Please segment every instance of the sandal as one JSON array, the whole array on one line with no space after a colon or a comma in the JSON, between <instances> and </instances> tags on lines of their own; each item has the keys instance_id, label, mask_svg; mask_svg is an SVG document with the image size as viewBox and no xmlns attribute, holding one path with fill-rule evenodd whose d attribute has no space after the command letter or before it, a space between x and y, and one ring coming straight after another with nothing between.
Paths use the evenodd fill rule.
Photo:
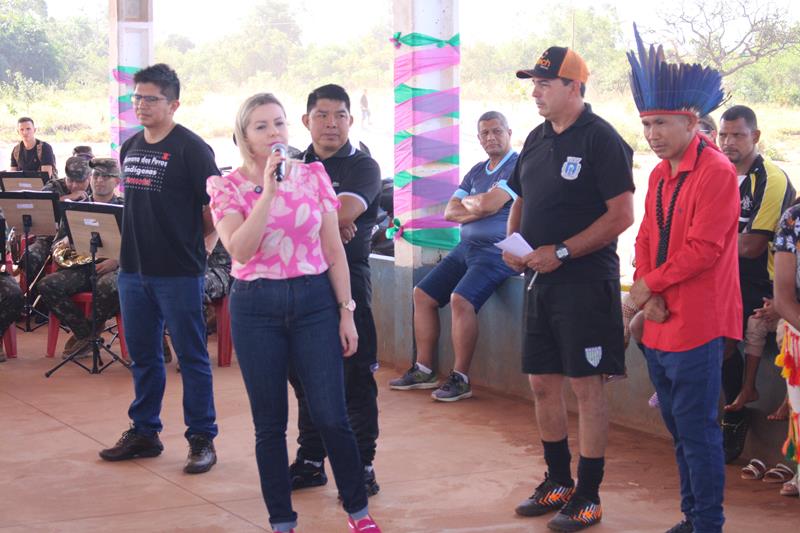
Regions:
<instances>
[{"instance_id":1,"label":"sandal","mask_svg":"<svg viewBox=\"0 0 800 533\"><path fill-rule=\"evenodd\" d=\"M800 491L796 482L794 481L789 481L784 483L780 491L780 495L790 497L796 497L800 496Z\"/></svg>"},{"instance_id":2,"label":"sandal","mask_svg":"<svg viewBox=\"0 0 800 533\"><path fill-rule=\"evenodd\" d=\"M795 472L791 468L779 462L775 467L765 472L762 481L766 483L785 483L791 480L795 477Z\"/></svg>"},{"instance_id":3,"label":"sandal","mask_svg":"<svg viewBox=\"0 0 800 533\"><path fill-rule=\"evenodd\" d=\"M767 470L765 463L759 459L753 458L741 471L741 478L747 480L761 480L764 476Z\"/></svg>"}]
</instances>

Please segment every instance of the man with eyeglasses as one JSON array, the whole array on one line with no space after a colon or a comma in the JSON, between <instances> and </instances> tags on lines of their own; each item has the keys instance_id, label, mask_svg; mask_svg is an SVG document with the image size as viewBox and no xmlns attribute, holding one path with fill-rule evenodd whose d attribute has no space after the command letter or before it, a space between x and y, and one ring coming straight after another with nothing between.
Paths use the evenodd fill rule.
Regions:
<instances>
[{"instance_id":1,"label":"man with eyeglasses","mask_svg":"<svg viewBox=\"0 0 800 533\"><path fill-rule=\"evenodd\" d=\"M472 393L468 374L478 336L477 312L498 287L509 277L515 274L502 260L501 250L493 245L505 237L506 226L511 206L518 195L506 184L516 164L518 154L511 147L511 130L504 115L496 111L489 111L481 115L477 123L477 138L489 158L475 165L466 175L446 206L445 219L461 224L461 241L414 289L414 331L417 350L416 361L404 375L389 382L390 388L396 390L433 389L432 398L437 401L452 402L471 397ZM438 309L451 303L454 368L445 382L441 386L432 365L440 332Z\"/></svg>"},{"instance_id":2,"label":"man with eyeglasses","mask_svg":"<svg viewBox=\"0 0 800 533\"><path fill-rule=\"evenodd\" d=\"M162 341L166 325L180 365L183 384L184 419L188 427L185 434L190 447L184 473L207 472L217 461L213 440L218 433L212 386L212 375L206 343L206 330L203 312L204 274L206 263L205 237L215 237L208 207L209 197L206 192L206 178L219 174L212 149L197 135L174 121L174 114L179 107L180 83L175 71L165 64L155 64L134 74L135 87L132 99L136 115L143 129L123 144L120 151L125 199L118 285L127 346L132 360L135 397L128 411L133 426L124 433L115 446L101 451L99 456L108 462L160 455L164 448L157 434L162 430L160 415L166 379Z\"/></svg>"},{"instance_id":3,"label":"man with eyeglasses","mask_svg":"<svg viewBox=\"0 0 800 533\"><path fill-rule=\"evenodd\" d=\"M91 323L80 308L70 299L74 294L91 290L91 270L89 264L64 267L57 271L44 277L38 284L38 290L50 311L64 324L70 328L72 335L66 342L63 352L65 357L75 353L90 354L90 343ZM106 320L117 314L119 307L117 284L118 261L114 259L101 259L96 263L97 283L94 301L97 331L101 331ZM88 201L123 205L123 199L115 193L120 173L118 161L112 158L94 158L87 164L91 170L91 178L92 194ZM76 156L67 161L83 159ZM63 240L68 238L61 233Z\"/></svg>"}]
</instances>

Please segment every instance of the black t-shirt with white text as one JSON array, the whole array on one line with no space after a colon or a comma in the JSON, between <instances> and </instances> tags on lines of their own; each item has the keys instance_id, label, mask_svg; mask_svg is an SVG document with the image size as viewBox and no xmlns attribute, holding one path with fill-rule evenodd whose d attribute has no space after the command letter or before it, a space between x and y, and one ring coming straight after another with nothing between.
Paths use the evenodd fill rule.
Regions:
<instances>
[{"instance_id":1,"label":"black t-shirt with white text","mask_svg":"<svg viewBox=\"0 0 800 533\"><path fill-rule=\"evenodd\" d=\"M555 133L550 122L545 121L531 132L526 140L508 184L523 200L520 233L533 248L561 243L586 229L607 211L605 202L627 191L634 191L632 168L633 151L610 124L592 112L587 103L585 109L575 122L559 134ZM537 283L568 283L620 279L619 262L615 238L611 243L585 256L571 259L551 273L537 275Z\"/></svg>"},{"instance_id":2,"label":"black t-shirt with white text","mask_svg":"<svg viewBox=\"0 0 800 533\"><path fill-rule=\"evenodd\" d=\"M166 277L202 275L205 270L206 258L203 235L202 209L211 200L206 192L206 181L209 176L219 174L212 149L200 137L181 125L176 125L162 141L152 144L145 141L142 130L123 144L120 151L125 200L120 266L123 272Z\"/></svg>"},{"instance_id":3,"label":"black t-shirt with white text","mask_svg":"<svg viewBox=\"0 0 800 533\"><path fill-rule=\"evenodd\" d=\"M21 171L40 171L42 166L49 165L55 167L55 158L53 150L50 144L37 139L33 149L27 150L21 142L12 150L10 166L16 168ZM38 154L39 150L36 146L41 144L41 152L42 154L41 161ZM15 158L15 152L18 152L18 157Z\"/></svg>"}]
</instances>

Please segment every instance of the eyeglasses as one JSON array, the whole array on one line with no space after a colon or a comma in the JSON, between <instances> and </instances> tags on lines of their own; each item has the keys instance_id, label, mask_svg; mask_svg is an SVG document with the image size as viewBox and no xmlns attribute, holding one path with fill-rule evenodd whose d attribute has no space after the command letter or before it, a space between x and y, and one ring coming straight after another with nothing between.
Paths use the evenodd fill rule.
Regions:
<instances>
[{"instance_id":1,"label":"eyeglasses","mask_svg":"<svg viewBox=\"0 0 800 533\"><path fill-rule=\"evenodd\" d=\"M132 102L135 104L140 104L144 103L148 105L152 105L162 100L167 100L167 98L163 97L147 95L133 94L131 97Z\"/></svg>"}]
</instances>

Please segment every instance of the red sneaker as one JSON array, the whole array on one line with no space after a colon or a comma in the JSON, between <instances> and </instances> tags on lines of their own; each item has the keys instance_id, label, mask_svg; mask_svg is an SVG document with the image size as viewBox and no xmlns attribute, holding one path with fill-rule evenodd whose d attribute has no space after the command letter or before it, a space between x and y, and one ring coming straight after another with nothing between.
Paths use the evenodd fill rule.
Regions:
<instances>
[{"instance_id":1,"label":"red sneaker","mask_svg":"<svg viewBox=\"0 0 800 533\"><path fill-rule=\"evenodd\" d=\"M367 517L361 519L356 522L356 521L349 517L348 522L350 529L353 533L381 533L381 529L379 527L371 517L367 515Z\"/></svg>"}]
</instances>

